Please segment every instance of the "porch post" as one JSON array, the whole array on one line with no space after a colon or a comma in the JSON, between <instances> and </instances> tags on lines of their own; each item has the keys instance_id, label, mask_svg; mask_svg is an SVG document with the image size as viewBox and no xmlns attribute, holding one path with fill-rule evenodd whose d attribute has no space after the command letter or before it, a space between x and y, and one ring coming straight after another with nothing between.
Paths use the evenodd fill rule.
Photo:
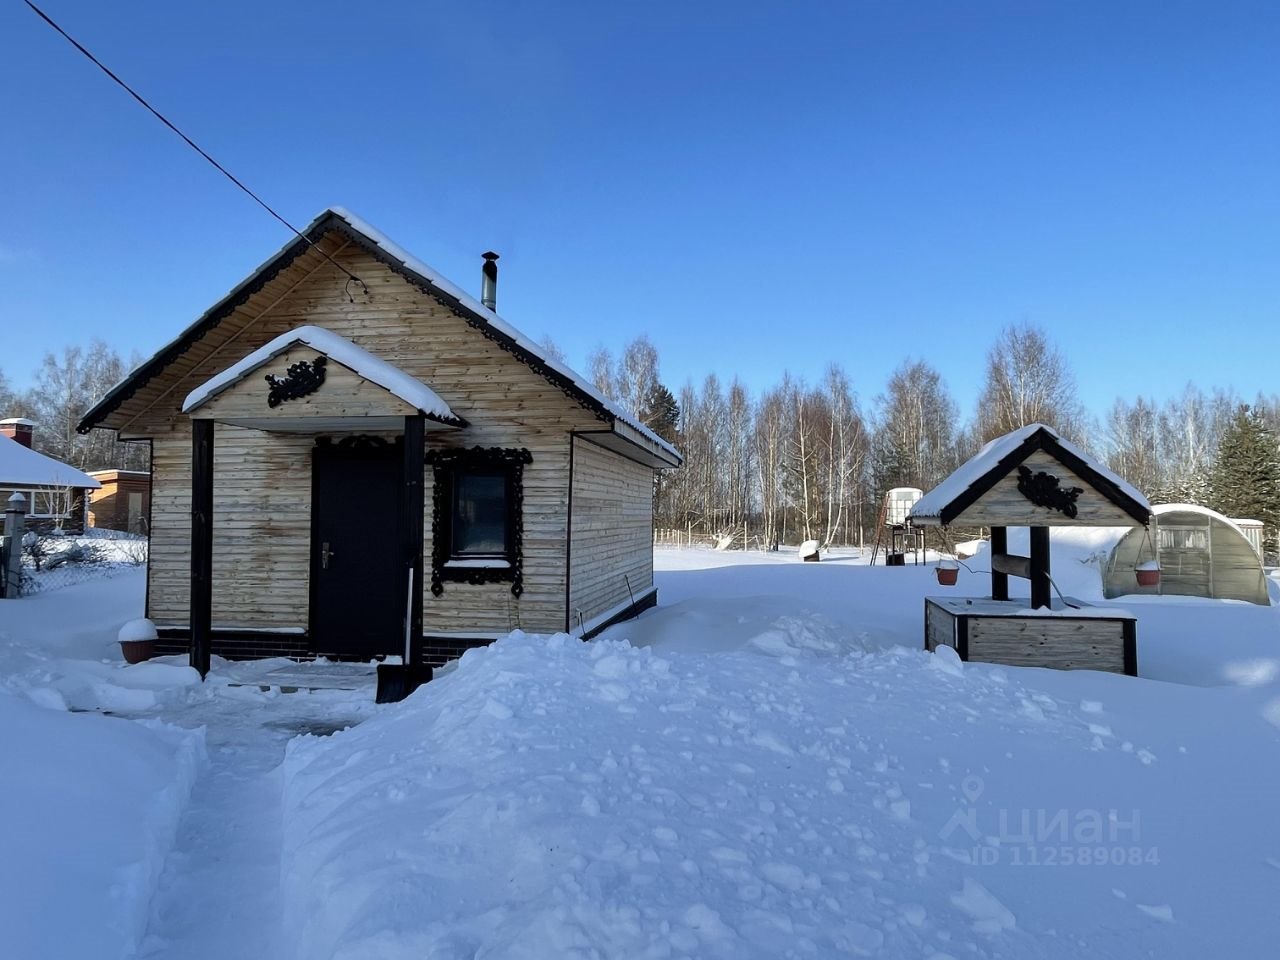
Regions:
<instances>
[{"instance_id":1,"label":"porch post","mask_svg":"<svg viewBox=\"0 0 1280 960\"><path fill-rule=\"evenodd\" d=\"M190 665L204 677L210 668L211 648L211 616L212 598L214 421L206 419L193 419L192 426L191 568L190 599Z\"/></svg>"},{"instance_id":2,"label":"porch post","mask_svg":"<svg viewBox=\"0 0 1280 960\"><path fill-rule=\"evenodd\" d=\"M1051 605L1050 561L1050 531L1048 527L1030 527L1030 567L1031 605L1033 609L1046 608Z\"/></svg>"},{"instance_id":3,"label":"porch post","mask_svg":"<svg viewBox=\"0 0 1280 960\"><path fill-rule=\"evenodd\" d=\"M405 417L403 451L403 484L402 499L404 515L402 527L403 532L402 555L405 559L405 568L415 571L409 630L413 652L413 661L416 662L421 642L423 621L424 551L424 520L425 416L420 414Z\"/></svg>"},{"instance_id":4,"label":"porch post","mask_svg":"<svg viewBox=\"0 0 1280 960\"><path fill-rule=\"evenodd\" d=\"M1008 550L1007 541L1007 526L993 526L991 530L990 545L990 556L994 556L1007 554ZM1008 583L1009 585L1008 574L996 572L993 564L992 575L992 600L1009 600Z\"/></svg>"}]
</instances>

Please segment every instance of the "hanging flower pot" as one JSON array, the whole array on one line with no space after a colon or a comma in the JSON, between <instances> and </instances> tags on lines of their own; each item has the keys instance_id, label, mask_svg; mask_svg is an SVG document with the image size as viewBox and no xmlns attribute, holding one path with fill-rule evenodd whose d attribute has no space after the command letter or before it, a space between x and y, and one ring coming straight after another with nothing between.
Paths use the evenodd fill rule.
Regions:
<instances>
[{"instance_id":1,"label":"hanging flower pot","mask_svg":"<svg viewBox=\"0 0 1280 960\"><path fill-rule=\"evenodd\" d=\"M956 561L944 559L939 561L935 571L938 583L944 586L952 586L957 583L958 573L958 565Z\"/></svg>"},{"instance_id":2,"label":"hanging flower pot","mask_svg":"<svg viewBox=\"0 0 1280 960\"><path fill-rule=\"evenodd\" d=\"M1161 570L1158 561L1151 560L1138 564L1135 568L1137 583L1144 587L1155 587L1160 584Z\"/></svg>"}]
</instances>

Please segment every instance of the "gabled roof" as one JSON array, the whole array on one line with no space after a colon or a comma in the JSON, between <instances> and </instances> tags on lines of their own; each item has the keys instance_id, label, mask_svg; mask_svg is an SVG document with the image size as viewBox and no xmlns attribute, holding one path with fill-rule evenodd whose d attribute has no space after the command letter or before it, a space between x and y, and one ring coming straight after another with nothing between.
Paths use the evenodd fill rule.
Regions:
<instances>
[{"instance_id":1,"label":"gabled roof","mask_svg":"<svg viewBox=\"0 0 1280 960\"><path fill-rule=\"evenodd\" d=\"M0 435L0 488L27 487L64 487L97 489L101 486L99 482L83 472L60 461L31 449L11 438Z\"/></svg>"},{"instance_id":2,"label":"gabled roof","mask_svg":"<svg viewBox=\"0 0 1280 960\"><path fill-rule=\"evenodd\" d=\"M428 419L456 426L465 426L465 421L456 415L436 392L420 381L334 332L316 326L301 326L278 336L197 387L187 395L182 407L183 413L189 413L295 345L303 344L347 367L365 379L380 386L422 412Z\"/></svg>"},{"instance_id":3,"label":"gabled roof","mask_svg":"<svg viewBox=\"0 0 1280 960\"><path fill-rule=\"evenodd\" d=\"M682 461L675 448L602 395L588 380L551 356L492 311L444 278L438 271L414 257L363 220L343 208L334 206L320 214L303 232L306 239L295 239L262 265L157 354L133 370L83 417L77 428L83 434L99 424L132 395L285 268L328 233L341 234L415 286L455 312L480 333L521 360L584 407L608 421L618 421L635 429L654 450L676 466Z\"/></svg>"},{"instance_id":4,"label":"gabled roof","mask_svg":"<svg viewBox=\"0 0 1280 960\"><path fill-rule=\"evenodd\" d=\"M1147 524L1151 507L1141 492L1081 449L1060 437L1052 428L1039 423L1028 425L989 442L974 456L918 501L908 515L914 523L948 525L1035 451L1042 450L1070 469L1112 503L1139 523Z\"/></svg>"}]
</instances>

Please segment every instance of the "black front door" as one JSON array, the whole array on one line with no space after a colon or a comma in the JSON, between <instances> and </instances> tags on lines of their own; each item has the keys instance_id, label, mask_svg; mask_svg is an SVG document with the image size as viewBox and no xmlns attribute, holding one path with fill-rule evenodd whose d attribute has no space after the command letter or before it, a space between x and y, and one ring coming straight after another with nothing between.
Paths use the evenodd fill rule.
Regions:
<instances>
[{"instance_id":1,"label":"black front door","mask_svg":"<svg viewBox=\"0 0 1280 960\"><path fill-rule=\"evenodd\" d=\"M341 443L319 443L314 450L313 469L310 632L312 649L319 654L364 658L402 652L408 575L400 551L402 446L354 437Z\"/></svg>"}]
</instances>

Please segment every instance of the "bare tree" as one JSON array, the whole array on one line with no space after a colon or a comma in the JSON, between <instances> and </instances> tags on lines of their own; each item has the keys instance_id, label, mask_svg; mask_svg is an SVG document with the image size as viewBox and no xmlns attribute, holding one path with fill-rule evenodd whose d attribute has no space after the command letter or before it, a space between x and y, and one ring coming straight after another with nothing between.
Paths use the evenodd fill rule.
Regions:
<instances>
[{"instance_id":1,"label":"bare tree","mask_svg":"<svg viewBox=\"0 0 1280 960\"><path fill-rule=\"evenodd\" d=\"M976 417L981 438L984 442L1032 423L1045 423L1070 439L1083 440L1084 412L1078 400L1074 377L1065 358L1041 328L1025 324L1006 327L988 352L986 378Z\"/></svg>"},{"instance_id":2,"label":"bare tree","mask_svg":"<svg viewBox=\"0 0 1280 960\"><path fill-rule=\"evenodd\" d=\"M549 359L564 363L566 359L564 352L550 335L544 335L538 342L538 346L544 355Z\"/></svg>"},{"instance_id":3,"label":"bare tree","mask_svg":"<svg viewBox=\"0 0 1280 960\"><path fill-rule=\"evenodd\" d=\"M1110 468L1128 480L1144 493L1152 494L1165 485L1167 474L1161 454L1159 412L1153 401L1139 396L1133 403L1117 398L1108 413L1107 422L1108 445L1107 462Z\"/></svg>"},{"instance_id":4,"label":"bare tree","mask_svg":"<svg viewBox=\"0 0 1280 960\"><path fill-rule=\"evenodd\" d=\"M907 360L890 376L885 393L877 398L878 413L875 440L874 479L877 499L892 487L910 486L928 490L945 478L959 463L959 442L957 432L957 407L937 370L923 360Z\"/></svg>"},{"instance_id":5,"label":"bare tree","mask_svg":"<svg viewBox=\"0 0 1280 960\"><path fill-rule=\"evenodd\" d=\"M659 382L658 351L647 336L641 335L627 344L614 372L617 398L631 416L638 416L652 390Z\"/></svg>"},{"instance_id":6,"label":"bare tree","mask_svg":"<svg viewBox=\"0 0 1280 960\"><path fill-rule=\"evenodd\" d=\"M594 349L587 357L588 375L595 388L604 396L610 399L617 399L617 381L613 358L608 348L601 346Z\"/></svg>"},{"instance_id":7,"label":"bare tree","mask_svg":"<svg viewBox=\"0 0 1280 960\"><path fill-rule=\"evenodd\" d=\"M1160 501L1208 504L1211 498L1210 477L1217 454L1218 442L1240 404L1233 392L1221 390L1209 394L1189 383L1181 395L1165 404L1159 414L1160 455L1165 471L1163 479L1155 493Z\"/></svg>"}]
</instances>

